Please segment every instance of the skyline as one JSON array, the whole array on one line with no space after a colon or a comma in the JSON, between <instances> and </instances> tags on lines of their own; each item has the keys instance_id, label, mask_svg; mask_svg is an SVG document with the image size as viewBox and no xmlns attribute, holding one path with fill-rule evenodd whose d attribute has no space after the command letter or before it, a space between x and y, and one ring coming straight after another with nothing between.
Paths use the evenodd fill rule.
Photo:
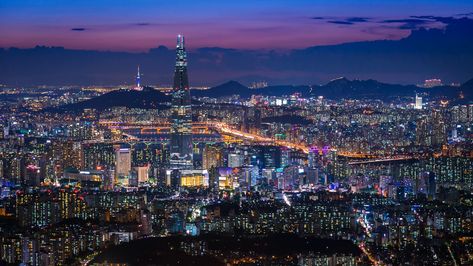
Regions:
<instances>
[{"instance_id":1,"label":"skyline","mask_svg":"<svg viewBox=\"0 0 473 266\"><path fill-rule=\"evenodd\" d=\"M456 18L472 16L473 6L467 1L414 1L407 12L404 1L385 1L381 3L372 4L368 1L300 1L290 5L283 1L259 2L241 1L237 3L220 3L212 1L201 1L197 4L190 1L175 3L148 1L136 1L132 4L125 1L97 1L66 2L48 0L39 2L35 1L4 1L0 6L0 34L7 37L0 39L0 47L6 48L10 47L29 48L39 45L60 46L70 49L87 50L142 52L161 45L172 47L172 37L180 33L186 35L191 42L190 50L205 47L218 47L251 50L285 50L360 41L381 40L397 40L409 35L412 30L422 27L429 28L442 28L447 25L432 17L449 17ZM175 15L179 10L179 18Z\"/></svg>"},{"instance_id":2,"label":"skyline","mask_svg":"<svg viewBox=\"0 0 473 266\"><path fill-rule=\"evenodd\" d=\"M0 265L205 265L473 265L473 49L473 0L345 0L243 1L61 0L0 1L0 195Z\"/></svg>"},{"instance_id":3,"label":"skyline","mask_svg":"<svg viewBox=\"0 0 473 266\"><path fill-rule=\"evenodd\" d=\"M422 265L471 264L472 245L471 236L473 172L473 106L471 94L473 79L460 87L441 85L441 80L431 80L422 88L414 86L390 86L372 81L333 80L326 88L303 86L290 86L247 88L236 82L228 82L225 87L194 91L191 98L187 74L187 56L182 35L178 35L174 63L174 85L172 89L141 86L141 71L137 75L137 84L129 87L96 88L16 88L0 90L0 221L3 227L0 242L0 263L34 265L83 265L163 263L171 265L254 265ZM419 31L413 40L440 32Z\"/></svg>"}]
</instances>

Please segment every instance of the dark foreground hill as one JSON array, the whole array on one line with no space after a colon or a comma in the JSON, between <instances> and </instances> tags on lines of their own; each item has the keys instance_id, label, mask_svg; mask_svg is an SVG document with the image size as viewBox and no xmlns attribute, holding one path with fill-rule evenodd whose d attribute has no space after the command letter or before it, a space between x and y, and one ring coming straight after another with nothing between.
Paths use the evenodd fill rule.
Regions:
<instances>
[{"instance_id":1,"label":"dark foreground hill","mask_svg":"<svg viewBox=\"0 0 473 266\"><path fill-rule=\"evenodd\" d=\"M192 265L227 265L227 262L233 259L245 258L255 261L264 259L268 262L291 264L298 261L299 257L319 255L329 257L335 254L356 257L360 256L361 250L349 240L334 240L309 237L304 238L293 235L275 235L263 237L238 237L205 235L196 237L185 237L177 236L161 238L149 238L137 240L107 249L93 260L91 264L117 263L131 265L169 265L173 264ZM193 251L196 255L192 256Z\"/></svg>"}]
</instances>

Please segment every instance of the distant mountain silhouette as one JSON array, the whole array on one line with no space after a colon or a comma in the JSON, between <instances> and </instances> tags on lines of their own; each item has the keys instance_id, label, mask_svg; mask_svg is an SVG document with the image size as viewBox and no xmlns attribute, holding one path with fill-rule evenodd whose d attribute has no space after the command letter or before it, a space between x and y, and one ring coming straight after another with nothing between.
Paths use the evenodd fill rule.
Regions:
<instances>
[{"instance_id":1,"label":"distant mountain silhouette","mask_svg":"<svg viewBox=\"0 0 473 266\"><path fill-rule=\"evenodd\" d=\"M116 90L91 99L76 103L64 105L56 108L47 109L46 111L61 112L69 112L81 111L85 109L95 109L102 110L114 107L141 108L144 109L165 109L169 107L165 104L171 102L171 97L152 88L146 87L142 91L130 90Z\"/></svg>"},{"instance_id":2,"label":"distant mountain silhouette","mask_svg":"<svg viewBox=\"0 0 473 266\"><path fill-rule=\"evenodd\" d=\"M378 99L385 100L397 97L412 97L417 93L425 93L434 98L447 98L453 100L457 99L462 92L468 102L473 100L472 90L473 86L473 79L459 87L449 86L442 86L431 88L424 88L413 85L388 84L376 81L371 79L367 80L350 80L346 78L338 78L324 85L318 86L295 86L291 85L269 86L265 88L255 89L250 89L243 85L235 81L231 81L206 90L191 91L192 96L197 97L226 97L234 95L238 95L243 98L248 98L252 95L279 96L290 95L295 93L299 93L303 96L324 96L325 98L338 100L343 98L358 99Z\"/></svg>"},{"instance_id":3,"label":"distant mountain silhouette","mask_svg":"<svg viewBox=\"0 0 473 266\"><path fill-rule=\"evenodd\" d=\"M281 52L261 50L243 50L214 47L197 49L189 52L189 72L191 85L202 85L217 84L229 80L236 80L247 84L256 80L265 80L272 84L314 84L340 76L345 76L351 79L375 79L390 83L417 84L428 78L440 78L449 82L460 82L473 77L473 20L466 18L432 18L447 25L444 29L426 29L412 30L408 37L398 40L365 41L335 45L318 46ZM71 50L58 47L38 47L30 49L0 49L0 83L10 85L110 85L133 83L136 66L140 65L144 75L142 81L148 84L172 84L172 76L175 57L174 51L163 46L140 53Z\"/></svg>"},{"instance_id":4,"label":"distant mountain silhouette","mask_svg":"<svg viewBox=\"0 0 473 266\"><path fill-rule=\"evenodd\" d=\"M467 103L472 103L473 101L473 79L471 79L466 82L460 87L461 93L463 94L464 98L459 100L458 103L466 104Z\"/></svg>"},{"instance_id":5,"label":"distant mountain silhouette","mask_svg":"<svg viewBox=\"0 0 473 266\"><path fill-rule=\"evenodd\" d=\"M249 88L236 81L232 80L206 90L192 90L190 94L194 97L222 97L234 95L239 95L245 98L250 97L252 94Z\"/></svg>"},{"instance_id":6,"label":"distant mountain silhouette","mask_svg":"<svg viewBox=\"0 0 473 266\"><path fill-rule=\"evenodd\" d=\"M343 98L348 99L374 99L387 100L399 97L412 97L417 93L425 93L433 98L443 98L448 99L462 103L468 103L473 101L473 79L469 80L459 87L451 86L442 86L431 88L423 88L412 85L387 84L370 79L368 80L350 80L346 78L338 78L324 85L318 86L295 86L291 85L269 86L265 88L255 89L251 89L236 81L230 81L206 90L192 90L191 95L194 97L212 97L216 98L237 95L243 98L249 98L253 95L278 96L287 96L299 92L302 96L309 97L323 96L328 99L338 100ZM129 90L116 90L91 99L80 102L47 109L44 111L51 112L74 112L81 111L85 109L95 109L102 110L114 107L120 107L150 109L165 109L170 107L171 97L150 87L145 87L143 91ZM266 122L277 121L287 121L293 118L284 116L272 118ZM202 103L193 99L193 105L199 105ZM305 124L307 121L297 120L297 123ZM463 94L464 98L460 100L459 95Z\"/></svg>"},{"instance_id":7,"label":"distant mountain silhouette","mask_svg":"<svg viewBox=\"0 0 473 266\"><path fill-rule=\"evenodd\" d=\"M325 85L316 87L313 88L312 95L317 96L323 96L330 99L350 98L359 99L367 98L370 99L382 99L399 96L413 96L415 92L420 90L420 88L413 85L409 85L385 84L372 79L366 80L349 80L345 78L340 78L331 81Z\"/></svg>"},{"instance_id":8,"label":"distant mountain silhouette","mask_svg":"<svg viewBox=\"0 0 473 266\"><path fill-rule=\"evenodd\" d=\"M317 86L295 86L291 85L269 86L265 88L255 89L251 89L235 81L230 81L206 90L192 90L191 95L194 97L212 97L216 98L237 95L243 98L249 98L253 95L278 96L287 96L295 93L299 93L305 97L311 97L324 96L325 98L337 100L342 99L376 99L387 100L398 97L412 97L417 93L425 93L434 98L445 98L463 103L467 103L473 100L473 79L469 80L461 86L457 87L451 86L442 86L431 88L423 88L412 85L402 85L381 83L375 80L351 80L344 78L340 78L331 81L325 85ZM45 110L52 112L72 112L81 111L85 109L95 109L102 110L114 107L120 107L150 109L165 109L170 107L171 97L150 87L145 87L143 91L129 90L116 90L88 100ZM279 121L284 121L299 118L283 116L279 117L269 118ZM193 105L201 105L202 103L196 100L192 100ZM298 120L298 123L304 124L308 121ZM464 98L460 99L459 94L463 94Z\"/></svg>"},{"instance_id":9,"label":"distant mountain silhouette","mask_svg":"<svg viewBox=\"0 0 473 266\"><path fill-rule=\"evenodd\" d=\"M470 95L473 94L473 78L469 80L463 84L462 85L461 87L464 92L470 94Z\"/></svg>"},{"instance_id":10,"label":"distant mountain silhouette","mask_svg":"<svg viewBox=\"0 0 473 266\"><path fill-rule=\"evenodd\" d=\"M195 97L225 97L234 95L238 95L243 98L248 98L254 95L280 96L285 95L290 95L297 92L300 93L304 93L306 96L309 91L310 87L308 86L299 86L287 85L269 86L264 88L252 89L249 88L236 81L230 81L225 83L224 83L206 90L193 90L191 94Z\"/></svg>"},{"instance_id":11,"label":"distant mountain silhouette","mask_svg":"<svg viewBox=\"0 0 473 266\"><path fill-rule=\"evenodd\" d=\"M323 86L314 89L313 94L319 94L332 99L346 98L365 99L387 99L397 97L411 97L416 93L424 93L433 98L445 98L453 100L457 100L462 91L467 101L473 100L473 94L464 92L467 90L465 85L459 87L455 86L441 86L430 88L425 88L412 85L387 84L372 80L353 80L351 81L345 78L341 78L330 82Z\"/></svg>"},{"instance_id":12,"label":"distant mountain silhouette","mask_svg":"<svg viewBox=\"0 0 473 266\"><path fill-rule=\"evenodd\" d=\"M275 86L268 86L268 87L251 90L253 94L272 95L278 96L283 95L291 95L295 93L300 93L303 95L307 95L311 92L311 87L307 85L298 85L300 86L292 85L277 85Z\"/></svg>"}]
</instances>

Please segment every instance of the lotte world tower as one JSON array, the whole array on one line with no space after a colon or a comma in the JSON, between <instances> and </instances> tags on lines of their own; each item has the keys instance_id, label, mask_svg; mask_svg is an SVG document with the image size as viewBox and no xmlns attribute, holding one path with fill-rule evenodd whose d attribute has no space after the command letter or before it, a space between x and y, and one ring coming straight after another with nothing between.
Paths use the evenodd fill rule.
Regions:
<instances>
[{"instance_id":1,"label":"lotte world tower","mask_svg":"<svg viewBox=\"0 0 473 266\"><path fill-rule=\"evenodd\" d=\"M172 96L172 114L171 121L170 154L170 165L172 169L191 169L193 165L193 154L192 131L192 119L191 100L187 69L187 56L184 45L184 36L178 35L177 39L176 54L176 58Z\"/></svg>"}]
</instances>

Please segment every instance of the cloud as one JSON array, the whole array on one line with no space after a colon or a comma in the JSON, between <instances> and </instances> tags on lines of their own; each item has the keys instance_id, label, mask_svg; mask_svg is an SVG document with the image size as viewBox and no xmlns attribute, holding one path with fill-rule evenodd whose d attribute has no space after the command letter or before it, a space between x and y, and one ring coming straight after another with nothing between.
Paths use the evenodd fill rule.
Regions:
<instances>
[{"instance_id":1,"label":"cloud","mask_svg":"<svg viewBox=\"0 0 473 266\"><path fill-rule=\"evenodd\" d=\"M109 30L122 29L126 27L128 28L133 27L143 27L153 25L152 23L146 22L135 22L137 23L119 24L112 24L106 25L108 24L96 25L95 25L90 26L96 30ZM75 27L70 29L72 31L79 31L77 32L83 31L87 31L91 29L92 28L76 27Z\"/></svg>"},{"instance_id":2,"label":"cloud","mask_svg":"<svg viewBox=\"0 0 473 266\"><path fill-rule=\"evenodd\" d=\"M409 18L407 19L396 19L384 20L379 23L392 24L401 24L397 27L400 29L407 29L411 30L421 28L419 27L424 26L432 21L422 18Z\"/></svg>"},{"instance_id":3,"label":"cloud","mask_svg":"<svg viewBox=\"0 0 473 266\"><path fill-rule=\"evenodd\" d=\"M396 19L384 20L381 22L386 23L413 23L422 24L427 22L427 20L423 19L411 18L407 18L409 19Z\"/></svg>"},{"instance_id":4,"label":"cloud","mask_svg":"<svg viewBox=\"0 0 473 266\"><path fill-rule=\"evenodd\" d=\"M387 24L391 24L397 28L406 30L412 30L427 26L436 22L447 24L454 22L457 20L455 17L443 17L428 15L423 16L411 16L406 18L394 19L375 20L374 18L366 17L325 17L319 16L313 17L310 19L324 21L327 23L342 25L352 25L360 23L372 23ZM468 15L468 13L462 15Z\"/></svg>"},{"instance_id":5,"label":"cloud","mask_svg":"<svg viewBox=\"0 0 473 266\"><path fill-rule=\"evenodd\" d=\"M453 17L446 17L434 16L428 15L430 16L411 16L412 18L419 19L434 21L443 23L448 24L457 21L457 19Z\"/></svg>"},{"instance_id":6,"label":"cloud","mask_svg":"<svg viewBox=\"0 0 473 266\"><path fill-rule=\"evenodd\" d=\"M328 20L325 22L333 24L346 25L352 25L358 23L362 23L369 22L370 20L370 18L362 17L351 17L339 18L331 17L333 18L325 17L315 17L311 19L322 20Z\"/></svg>"},{"instance_id":7,"label":"cloud","mask_svg":"<svg viewBox=\"0 0 473 266\"><path fill-rule=\"evenodd\" d=\"M457 14L457 16L472 16L473 14L473 12L468 12L470 13L465 13Z\"/></svg>"},{"instance_id":8,"label":"cloud","mask_svg":"<svg viewBox=\"0 0 473 266\"><path fill-rule=\"evenodd\" d=\"M352 25L355 23L348 21L339 20L333 21L333 20L331 21L326 21L329 23L343 25Z\"/></svg>"},{"instance_id":9,"label":"cloud","mask_svg":"<svg viewBox=\"0 0 473 266\"><path fill-rule=\"evenodd\" d=\"M346 19L346 21L356 23L369 22L370 20L370 18L362 17L350 17Z\"/></svg>"}]
</instances>

